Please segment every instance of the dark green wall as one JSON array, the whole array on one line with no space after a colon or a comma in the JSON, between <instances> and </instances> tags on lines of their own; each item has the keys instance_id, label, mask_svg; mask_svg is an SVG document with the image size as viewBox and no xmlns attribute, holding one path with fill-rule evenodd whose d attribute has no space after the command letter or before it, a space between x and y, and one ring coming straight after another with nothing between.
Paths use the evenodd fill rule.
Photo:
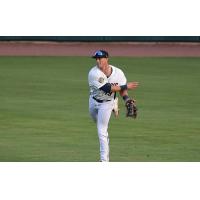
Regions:
<instances>
[{"instance_id":1,"label":"dark green wall","mask_svg":"<svg viewBox=\"0 0 200 200\"><path fill-rule=\"evenodd\" d=\"M145 42L200 42L200 36L0 36L0 41L72 41L77 42L75 41L90 42L107 42L122 41Z\"/></svg>"}]
</instances>

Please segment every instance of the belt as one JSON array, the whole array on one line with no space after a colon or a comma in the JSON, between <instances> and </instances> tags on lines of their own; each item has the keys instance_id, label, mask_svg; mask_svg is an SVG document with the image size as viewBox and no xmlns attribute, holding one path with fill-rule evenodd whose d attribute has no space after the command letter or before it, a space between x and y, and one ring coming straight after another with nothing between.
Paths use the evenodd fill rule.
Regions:
<instances>
[{"instance_id":1,"label":"belt","mask_svg":"<svg viewBox=\"0 0 200 200\"><path fill-rule=\"evenodd\" d=\"M112 100L101 100L95 98L95 97L91 97L99 103L101 103L110 101Z\"/></svg>"}]
</instances>

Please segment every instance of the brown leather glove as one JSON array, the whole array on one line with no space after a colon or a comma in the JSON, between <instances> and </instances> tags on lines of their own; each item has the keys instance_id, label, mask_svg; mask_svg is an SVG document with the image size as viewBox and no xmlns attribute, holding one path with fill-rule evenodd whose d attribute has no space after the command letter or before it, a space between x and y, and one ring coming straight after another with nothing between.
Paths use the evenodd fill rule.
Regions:
<instances>
[{"instance_id":1,"label":"brown leather glove","mask_svg":"<svg viewBox=\"0 0 200 200\"><path fill-rule=\"evenodd\" d=\"M136 118L137 116L137 110L138 110L136 106L136 102L135 104L136 101L133 99L128 99L125 104L127 111L126 115L127 117L131 117Z\"/></svg>"}]
</instances>

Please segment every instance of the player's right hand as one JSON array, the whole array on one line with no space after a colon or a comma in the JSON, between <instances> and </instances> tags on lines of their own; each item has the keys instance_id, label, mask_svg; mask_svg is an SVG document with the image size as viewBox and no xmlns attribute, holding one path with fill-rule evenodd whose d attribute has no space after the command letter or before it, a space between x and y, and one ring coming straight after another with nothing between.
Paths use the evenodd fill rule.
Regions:
<instances>
[{"instance_id":1,"label":"player's right hand","mask_svg":"<svg viewBox=\"0 0 200 200\"><path fill-rule=\"evenodd\" d=\"M127 88L131 90L132 89L134 89L138 87L139 83L137 82L128 82L127 84Z\"/></svg>"}]
</instances>

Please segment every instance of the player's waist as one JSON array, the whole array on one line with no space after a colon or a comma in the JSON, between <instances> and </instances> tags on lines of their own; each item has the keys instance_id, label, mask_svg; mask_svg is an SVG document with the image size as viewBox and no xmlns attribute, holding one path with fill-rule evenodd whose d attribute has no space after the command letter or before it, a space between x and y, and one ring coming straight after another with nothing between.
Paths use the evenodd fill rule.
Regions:
<instances>
[{"instance_id":1,"label":"player's waist","mask_svg":"<svg viewBox=\"0 0 200 200\"><path fill-rule=\"evenodd\" d=\"M93 99L99 103L102 103L107 102L112 100L109 99L105 100L101 100L94 97L92 97Z\"/></svg>"}]
</instances>

